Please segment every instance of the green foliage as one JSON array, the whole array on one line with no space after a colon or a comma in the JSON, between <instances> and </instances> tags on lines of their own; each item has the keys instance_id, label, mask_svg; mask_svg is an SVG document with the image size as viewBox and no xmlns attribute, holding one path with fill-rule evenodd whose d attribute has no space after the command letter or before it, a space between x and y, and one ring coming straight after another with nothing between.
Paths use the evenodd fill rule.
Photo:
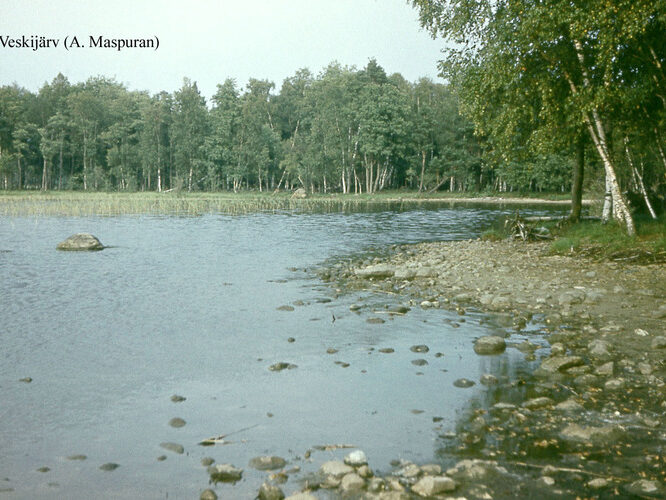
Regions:
<instances>
[{"instance_id":1,"label":"green foliage","mask_svg":"<svg viewBox=\"0 0 666 500\"><path fill-rule=\"evenodd\" d=\"M567 224L559 228L552 228L557 236L550 248L553 253L562 254L568 254L573 253L591 256L597 258L624 261L635 261L648 263L666 261L666 218L662 217L655 220L648 218L637 218L637 236L628 236L619 224L612 222L605 224L595 221L584 221L574 224Z\"/></svg>"},{"instance_id":2,"label":"green foliage","mask_svg":"<svg viewBox=\"0 0 666 500\"><path fill-rule=\"evenodd\" d=\"M645 182L645 191L663 195L666 190L666 157L663 131L666 117L666 43L663 35L666 30L666 3L662 0L609 0L601 2L571 2L520 0L485 1L413 0L412 4L418 8L422 25L455 45L446 51L440 68L459 97L461 110L473 123L477 134L485 139L486 160L498 167L494 173L500 180L520 189L527 185L547 189L566 185L565 165L581 137L588 134L609 179L617 175L623 190L642 191L639 173ZM623 198L620 190L614 188L614 203Z\"/></svg>"}]
</instances>

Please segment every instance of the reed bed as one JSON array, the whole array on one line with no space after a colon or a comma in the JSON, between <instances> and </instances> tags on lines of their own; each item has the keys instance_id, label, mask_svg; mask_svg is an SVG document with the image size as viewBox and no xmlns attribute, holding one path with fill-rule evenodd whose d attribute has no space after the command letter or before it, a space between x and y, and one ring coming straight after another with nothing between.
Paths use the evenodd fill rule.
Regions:
<instances>
[{"instance_id":1,"label":"reed bed","mask_svg":"<svg viewBox=\"0 0 666 500\"><path fill-rule=\"evenodd\" d=\"M370 195L317 195L302 199L292 198L291 193L157 193L55 192L16 191L0 193L0 216L104 216L145 214L186 215L199 215L213 213L239 215L260 212L337 212L393 210L414 208L424 205L449 205L457 203L486 203L496 205L508 203L568 203L564 200L533 200L518 198L501 198L485 197L471 198L455 196L420 196L416 193L381 193Z\"/></svg>"}]
</instances>

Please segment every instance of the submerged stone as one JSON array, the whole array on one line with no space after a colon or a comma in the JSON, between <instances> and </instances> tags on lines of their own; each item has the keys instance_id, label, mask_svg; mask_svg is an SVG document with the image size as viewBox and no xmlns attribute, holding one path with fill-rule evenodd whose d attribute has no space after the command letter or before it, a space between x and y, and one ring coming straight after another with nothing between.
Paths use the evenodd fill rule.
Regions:
<instances>
[{"instance_id":1,"label":"submerged stone","mask_svg":"<svg viewBox=\"0 0 666 500\"><path fill-rule=\"evenodd\" d=\"M105 471L112 471L118 468L119 466L118 464L114 463L105 463L99 467L100 470Z\"/></svg>"},{"instance_id":2,"label":"submerged stone","mask_svg":"<svg viewBox=\"0 0 666 500\"><path fill-rule=\"evenodd\" d=\"M200 500L217 500L218 498L216 493L211 489L207 489L202 492L200 496Z\"/></svg>"},{"instance_id":3,"label":"submerged stone","mask_svg":"<svg viewBox=\"0 0 666 500\"><path fill-rule=\"evenodd\" d=\"M504 352L506 348L506 343L503 337L497 336L485 336L478 338L474 345L474 350L477 354L482 355L487 355L498 354Z\"/></svg>"},{"instance_id":4,"label":"submerged stone","mask_svg":"<svg viewBox=\"0 0 666 500\"><path fill-rule=\"evenodd\" d=\"M286 465L286 461L283 458L275 456L260 456L254 458L250 460L249 464L252 468L263 471L270 470L278 469L283 467Z\"/></svg>"},{"instance_id":5,"label":"submerged stone","mask_svg":"<svg viewBox=\"0 0 666 500\"><path fill-rule=\"evenodd\" d=\"M454 480L445 476L425 476L418 481L412 488L412 491L423 497L430 497L455 490L456 488L456 484Z\"/></svg>"},{"instance_id":6,"label":"submerged stone","mask_svg":"<svg viewBox=\"0 0 666 500\"><path fill-rule=\"evenodd\" d=\"M267 483L263 483L259 491L257 498L260 500L281 500L285 498L284 492L278 487Z\"/></svg>"},{"instance_id":7,"label":"submerged stone","mask_svg":"<svg viewBox=\"0 0 666 500\"><path fill-rule=\"evenodd\" d=\"M454 381L453 384L455 387L462 388L467 388L471 387L475 385L475 382L471 380L465 378L461 378Z\"/></svg>"},{"instance_id":8,"label":"submerged stone","mask_svg":"<svg viewBox=\"0 0 666 500\"><path fill-rule=\"evenodd\" d=\"M279 362L272 365L267 368L271 371L281 371L287 369L292 369L297 368L297 365L285 362Z\"/></svg>"},{"instance_id":9,"label":"submerged stone","mask_svg":"<svg viewBox=\"0 0 666 500\"><path fill-rule=\"evenodd\" d=\"M212 481L217 483L218 482L227 482L234 483L240 480L242 477L243 470L235 467L230 464L223 464L219 465L208 467L208 472Z\"/></svg>"},{"instance_id":10,"label":"submerged stone","mask_svg":"<svg viewBox=\"0 0 666 500\"><path fill-rule=\"evenodd\" d=\"M65 240L59 243L56 248L59 250L70 251L96 251L104 249L104 245L94 236L88 233L78 233L69 237Z\"/></svg>"},{"instance_id":11,"label":"submerged stone","mask_svg":"<svg viewBox=\"0 0 666 500\"><path fill-rule=\"evenodd\" d=\"M183 427L186 425L186 421L181 418L175 417L177 418L172 418L169 422L170 427L179 428Z\"/></svg>"}]
</instances>

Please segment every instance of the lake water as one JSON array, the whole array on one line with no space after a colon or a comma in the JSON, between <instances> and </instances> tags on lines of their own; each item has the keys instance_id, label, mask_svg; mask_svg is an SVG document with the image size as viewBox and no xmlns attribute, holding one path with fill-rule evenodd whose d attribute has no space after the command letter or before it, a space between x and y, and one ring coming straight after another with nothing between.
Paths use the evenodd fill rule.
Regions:
<instances>
[{"instance_id":1,"label":"lake water","mask_svg":"<svg viewBox=\"0 0 666 500\"><path fill-rule=\"evenodd\" d=\"M222 498L253 498L267 474L249 469L248 461L258 455L277 455L303 470L282 487L287 494L299 488L298 480L327 460L341 457L350 450L318 451L316 445L350 444L366 451L373 469L388 470L391 459L404 459L422 463L435 461L440 435L455 428L456 420L485 389L478 381L482 373L504 373L526 368L523 355L512 349L500 356L478 357L472 351L473 339L496 331L479 314L469 313L458 329L452 323L460 317L447 311L417 309L379 325L366 323L373 307L354 313L348 309L351 303L399 304L400 297L353 293L331 300L334 291L317 279L313 269L327 260L376 251L393 243L474 238L502 216L516 211L467 206L366 213L215 215L194 217L148 216L68 218L0 218L0 391L0 498L196 498L208 486L208 474L200 462L205 456L246 469L241 483L215 487ZM90 232L112 247L96 253L57 252L56 243L76 232ZM203 448L198 442L224 433L229 444ZM186 448L182 456L159 447L162 442L177 442ZM267 368L277 362L294 363L298 368L274 373ZM461 376L478 382L465 390L451 385ZM430 352L416 354L409 349L416 344L428 344ZM182 428L172 428L168 422L178 416L188 423ZM121 466L109 473L98 468L109 461ZM292 311L277 310L279 306L303 302ZM551 208L522 210L526 213L553 213ZM177 404L169 399L176 393L187 399ZM391 355L377 352L385 346L396 350ZM68 456L86 454L87 460L69 460ZM418 357L428 361L423 367L411 363Z\"/></svg>"}]
</instances>

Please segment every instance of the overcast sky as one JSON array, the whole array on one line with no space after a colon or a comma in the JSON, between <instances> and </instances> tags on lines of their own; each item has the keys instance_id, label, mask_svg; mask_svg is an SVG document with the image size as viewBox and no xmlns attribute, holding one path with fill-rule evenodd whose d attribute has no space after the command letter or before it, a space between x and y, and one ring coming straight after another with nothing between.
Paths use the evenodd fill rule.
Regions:
<instances>
[{"instance_id":1,"label":"overcast sky","mask_svg":"<svg viewBox=\"0 0 666 500\"><path fill-rule=\"evenodd\" d=\"M173 91L181 86L184 76L196 81L206 98L214 94L217 84L234 77L240 87L250 78L270 79L280 88L282 81L304 66L317 74L332 61L362 69L373 56L389 74L398 72L412 82L425 75L437 81L437 62L441 57L442 40L434 40L419 26L417 12L404 0L76 0L0 0L0 36L13 38L43 36L60 40L58 48L40 49L0 47L0 85L15 83L35 91L61 71L73 84L99 74L114 78L135 90L147 90L154 93L164 90ZM114 38L159 38L158 50L136 49L115 50L87 47L90 35ZM75 36L85 48L64 50L64 38Z\"/></svg>"}]
</instances>

